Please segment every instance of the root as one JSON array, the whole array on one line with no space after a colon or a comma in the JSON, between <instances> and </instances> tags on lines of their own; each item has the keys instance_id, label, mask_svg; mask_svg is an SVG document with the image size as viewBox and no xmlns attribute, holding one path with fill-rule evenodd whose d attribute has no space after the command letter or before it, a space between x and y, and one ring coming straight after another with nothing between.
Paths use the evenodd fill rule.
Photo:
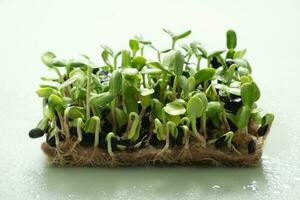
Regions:
<instances>
[{"instance_id":1,"label":"root","mask_svg":"<svg viewBox=\"0 0 300 200\"><path fill-rule=\"evenodd\" d=\"M191 149L188 149L184 147L180 152L177 158L180 162L180 163L185 164L190 164L192 159L192 154L190 150Z\"/></svg>"}]
</instances>

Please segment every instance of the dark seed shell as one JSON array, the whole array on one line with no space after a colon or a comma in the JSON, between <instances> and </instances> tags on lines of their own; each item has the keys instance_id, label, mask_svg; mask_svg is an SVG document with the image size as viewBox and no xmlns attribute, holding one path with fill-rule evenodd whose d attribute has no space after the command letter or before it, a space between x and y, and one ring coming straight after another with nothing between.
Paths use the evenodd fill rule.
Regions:
<instances>
[{"instance_id":1,"label":"dark seed shell","mask_svg":"<svg viewBox=\"0 0 300 200\"><path fill-rule=\"evenodd\" d=\"M230 120L227 120L230 127L230 129L232 132L236 132L238 129L236 125Z\"/></svg>"},{"instance_id":2,"label":"dark seed shell","mask_svg":"<svg viewBox=\"0 0 300 200\"><path fill-rule=\"evenodd\" d=\"M53 134L50 138L50 134L47 134L46 141L48 145L52 147L56 147L55 141L55 137ZM61 134L59 134L59 141L63 141L64 139L63 135Z\"/></svg>"},{"instance_id":3,"label":"dark seed shell","mask_svg":"<svg viewBox=\"0 0 300 200\"><path fill-rule=\"evenodd\" d=\"M224 136L219 137L216 141L215 143L215 147L219 149L225 145L226 143L226 136L222 135Z\"/></svg>"},{"instance_id":4,"label":"dark seed shell","mask_svg":"<svg viewBox=\"0 0 300 200\"><path fill-rule=\"evenodd\" d=\"M175 144L178 145L183 145L183 141L184 135L183 131L180 127L178 130L178 135L175 141Z\"/></svg>"},{"instance_id":5,"label":"dark seed shell","mask_svg":"<svg viewBox=\"0 0 300 200\"><path fill-rule=\"evenodd\" d=\"M238 110L242 105L242 99L240 98L236 98L234 99L230 99L228 103L227 101L224 105L225 109L226 109L234 113L236 113Z\"/></svg>"},{"instance_id":6,"label":"dark seed shell","mask_svg":"<svg viewBox=\"0 0 300 200\"><path fill-rule=\"evenodd\" d=\"M182 74L184 76L187 78L189 78L190 75L188 71L183 71Z\"/></svg>"},{"instance_id":7,"label":"dark seed shell","mask_svg":"<svg viewBox=\"0 0 300 200\"><path fill-rule=\"evenodd\" d=\"M70 135L76 137L77 137L77 128L75 127L71 127L70 130Z\"/></svg>"},{"instance_id":8,"label":"dark seed shell","mask_svg":"<svg viewBox=\"0 0 300 200\"><path fill-rule=\"evenodd\" d=\"M124 139L117 141L117 144L127 146L127 147L131 146L131 141L128 139Z\"/></svg>"},{"instance_id":9,"label":"dark seed shell","mask_svg":"<svg viewBox=\"0 0 300 200\"><path fill-rule=\"evenodd\" d=\"M230 67L233 63L234 65L234 61L231 59L226 59L226 63L227 67Z\"/></svg>"},{"instance_id":10,"label":"dark seed shell","mask_svg":"<svg viewBox=\"0 0 300 200\"><path fill-rule=\"evenodd\" d=\"M113 128L110 122L105 118L104 118L102 126L102 131L106 133L107 133L111 132Z\"/></svg>"},{"instance_id":11,"label":"dark seed shell","mask_svg":"<svg viewBox=\"0 0 300 200\"><path fill-rule=\"evenodd\" d=\"M81 145L86 147L91 146L94 144L94 139L95 135L94 133L86 132L88 133L83 133L82 136L82 141L80 142L80 146Z\"/></svg>"},{"instance_id":12,"label":"dark seed shell","mask_svg":"<svg viewBox=\"0 0 300 200\"><path fill-rule=\"evenodd\" d=\"M263 126L258 129L258 135L260 136L264 136L266 133L268 129L268 125L264 126Z\"/></svg>"},{"instance_id":13,"label":"dark seed shell","mask_svg":"<svg viewBox=\"0 0 300 200\"><path fill-rule=\"evenodd\" d=\"M248 153L251 154L255 152L256 148L256 142L253 140L251 140L248 144Z\"/></svg>"},{"instance_id":14,"label":"dark seed shell","mask_svg":"<svg viewBox=\"0 0 300 200\"><path fill-rule=\"evenodd\" d=\"M43 130L42 130L39 128L35 128L31 130L30 129L29 136L31 138L38 138L43 136L44 134Z\"/></svg>"},{"instance_id":15,"label":"dark seed shell","mask_svg":"<svg viewBox=\"0 0 300 200\"><path fill-rule=\"evenodd\" d=\"M149 142L150 144L151 145L157 148L161 148L165 145L165 141L164 140L160 141L158 140L156 134L152 134Z\"/></svg>"},{"instance_id":16,"label":"dark seed shell","mask_svg":"<svg viewBox=\"0 0 300 200\"><path fill-rule=\"evenodd\" d=\"M214 56L211 61L211 63L212 67L216 69L222 65L218 60L217 57Z\"/></svg>"}]
</instances>

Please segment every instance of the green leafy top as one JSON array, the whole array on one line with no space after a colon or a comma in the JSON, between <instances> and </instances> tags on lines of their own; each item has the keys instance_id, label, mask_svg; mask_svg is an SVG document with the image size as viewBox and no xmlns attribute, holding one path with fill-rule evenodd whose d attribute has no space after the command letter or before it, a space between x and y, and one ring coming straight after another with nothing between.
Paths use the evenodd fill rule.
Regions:
<instances>
[{"instance_id":1,"label":"green leafy top","mask_svg":"<svg viewBox=\"0 0 300 200\"><path fill-rule=\"evenodd\" d=\"M41 57L43 63L57 74L57 77L43 77L42 80L48 82L42 84L36 92L43 100L43 118L37 127L48 133L57 133L58 129L66 138L70 137L70 129L74 127L83 134L87 132L95 133L95 145L102 144L99 138L101 134L108 135L104 142L109 142L114 139L120 141L119 148L123 148L121 144L123 140L131 140L130 145L139 145L152 135L151 131L155 133L158 140L168 140L169 134L176 139L181 136L181 130L186 134L190 134L202 142L201 135L206 139L210 138L217 139L217 135L211 133L216 129L223 134L226 130L231 137L235 131L248 133L247 126L254 121L262 129L270 125L274 119L274 115L270 113L260 116L261 109L256 106L261 94L259 88L251 75L252 67L245 58L246 49L237 50L237 35L232 29L226 32L226 44L227 50L218 50L209 53L200 42L194 41L190 43L176 44L191 34L190 30L177 34L167 29L163 29L170 37L172 43L170 47L160 50L150 41L145 40L141 37L129 39L129 48L114 52L110 47L103 45L100 54L103 60L100 66L84 55L70 59L61 59L51 52L44 53ZM154 52L155 58L150 59L144 53L145 48ZM56 137L56 143L60 141ZM205 125L209 122L210 126Z\"/></svg>"}]
</instances>

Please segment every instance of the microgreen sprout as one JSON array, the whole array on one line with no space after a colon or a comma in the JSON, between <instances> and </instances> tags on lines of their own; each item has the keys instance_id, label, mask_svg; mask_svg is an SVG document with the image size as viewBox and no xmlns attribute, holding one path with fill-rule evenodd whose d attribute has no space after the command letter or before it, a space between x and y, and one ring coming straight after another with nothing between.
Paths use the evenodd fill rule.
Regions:
<instances>
[{"instance_id":1,"label":"microgreen sprout","mask_svg":"<svg viewBox=\"0 0 300 200\"><path fill-rule=\"evenodd\" d=\"M258 137L265 138L269 131L275 116L270 113L260 116L262 109L256 106L261 94L257 84L251 75L252 68L249 62L245 59L246 49L238 50L236 33L232 30L227 31L225 49L208 52L200 42L182 43L183 39L192 34L190 30L178 34L166 29L162 29L171 37L171 46L162 50L156 48L151 41L144 40L142 36L137 36L129 40L127 48L114 52L110 47L103 45L100 53L103 61L101 66L96 65L90 58L85 55L70 59L59 58L53 53L48 51L41 56L41 60L48 68L56 73L56 77L41 77L43 82L35 93L43 99L43 117L34 129L29 132L30 138L38 138L46 134L46 140L49 145L58 149L65 144L74 144L71 150L74 154L76 146L91 147L96 152L101 147L111 158L115 159L114 151L136 151L141 148L161 148L155 158L165 155L174 147L189 150L193 148L201 149L210 148L222 150L227 148L239 154L241 146L235 145L233 141L237 134L241 137L248 137L247 144L248 153L255 153ZM158 56L152 60L145 54L151 50Z\"/></svg>"}]
</instances>

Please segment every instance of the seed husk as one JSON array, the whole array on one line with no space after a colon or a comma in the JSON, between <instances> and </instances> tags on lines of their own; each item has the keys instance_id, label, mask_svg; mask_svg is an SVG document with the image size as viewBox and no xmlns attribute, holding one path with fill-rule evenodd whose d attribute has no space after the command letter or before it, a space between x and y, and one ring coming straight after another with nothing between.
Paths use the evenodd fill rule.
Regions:
<instances>
[{"instance_id":1,"label":"seed husk","mask_svg":"<svg viewBox=\"0 0 300 200\"><path fill-rule=\"evenodd\" d=\"M215 147L218 149L222 148L226 143L226 136L224 135L220 137L215 141Z\"/></svg>"},{"instance_id":2,"label":"seed husk","mask_svg":"<svg viewBox=\"0 0 300 200\"><path fill-rule=\"evenodd\" d=\"M248 144L248 153L251 154L255 152L256 148L256 142L253 140L251 140Z\"/></svg>"},{"instance_id":3,"label":"seed husk","mask_svg":"<svg viewBox=\"0 0 300 200\"><path fill-rule=\"evenodd\" d=\"M259 136L265 136L266 132L267 132L268 128L269 125L265 125L265 126L260 127L257 132Z\"/></svg>"},{"instance_id":4,"label":"seed husk","mask_svg":"<svg viewBox=\"0 0 300 200\"><path fill-rule=\"evenodd\" d=\"M44 135L44 131L39 128L35 128L31 130L30 129L29 136L31 138L38 138L43 136Z\"/></svg>"}]
</instances>

